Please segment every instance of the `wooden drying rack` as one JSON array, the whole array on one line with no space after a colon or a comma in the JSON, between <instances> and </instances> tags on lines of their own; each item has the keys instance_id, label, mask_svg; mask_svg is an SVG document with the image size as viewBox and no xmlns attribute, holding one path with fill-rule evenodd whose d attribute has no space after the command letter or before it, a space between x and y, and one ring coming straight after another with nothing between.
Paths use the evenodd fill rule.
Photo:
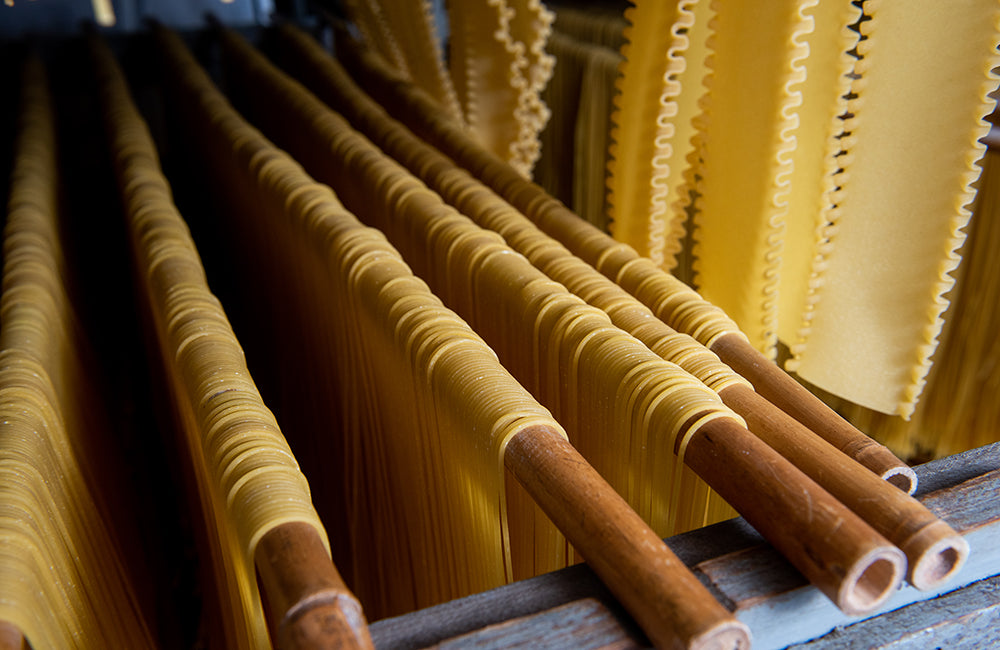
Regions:
<instances>
[{"instance_id":1,"label":"wooden drying rack","mask_svg":"<svg viewBox=\"0 0 1000 650\"><path fill-rule=\"evenodd\" d=\"M902 589L873 617L862 621L844 616L818 590L806 581L740 517L667 539L668 545L751 630L755 649L782 648L796 643L809 650L868 646L974 648L996 647L1000 640L1000 490L1000 443L996 443L917 467L919 500L966 537L972 548L968 564L938 592L920 592L908 585ZM534 647L585 649L610 646L617 648L646 647L650 644L634 622L586 565L579 565L394 618L374 622L369 628L376 648L468 647L498 649L529 643Z\"/></svg>"}]
</instances>

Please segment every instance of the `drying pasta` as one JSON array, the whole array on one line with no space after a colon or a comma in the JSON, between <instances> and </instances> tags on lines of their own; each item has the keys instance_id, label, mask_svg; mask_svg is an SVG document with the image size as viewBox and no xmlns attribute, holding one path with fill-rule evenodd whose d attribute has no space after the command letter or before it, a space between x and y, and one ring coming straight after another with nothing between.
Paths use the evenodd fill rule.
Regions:
<instances>
[{"instance_id":1,"label":"drying pasta","mask_svg":"<svg viewBox=\"0 0 1000 650\"><path fill-rule=\"evenodd\" d=\"M1000 244L1000 201L1000 154L990 149L982 161L983 170L955 287L952 293L940 344L935 354L924 394L909 422L900 417L876 412L831 395L826 397L857 426L910 458L943 457L995 442L1000 434L1000 404L982 396L995 394L1000 378L1000 350L996 333L1000 327L1000 303L991 297L1000 296L1000 274L997 269L995 252Z\"/></svg>"},{"instance_id":2,"label":"drying pasta","mask_svg":"<svg viewBox=\"0 0 1000 650\"><path fill-rule=\"evenodd\" d=\"M0 525L0 620L15 625L34 648L155 647L135 596L105 503L100 502L90 461L99 453L94 427L100 425L95 416L103 407L86 381L88 374L76 313L68 296L57 203L56 138L46 73L39 59L30 59L24 68L18 141L4 239L4 287L0 308L3 318L0 351L0 495L3 515Z\"/></svg>"},{"instance_id":3,"label":"drying pasta","mask_svg":"<svg viewBox=\"0 0 1000 650\"><path fill-rule=\"evenodd\" d=\"M567 37L558 31L553 31L548 42L548 50L556 59L553 75L543 94L543 100L559 119L550 121L540 135L540 157L533 171L534 180L558 198L568 204L572 203L574 187L574 169L565 162L576 158L574 135L585 65L585 57L577 55L580 48L574 39Z\"/></svg>"},{"instance_id":4,"label":"drying pasta","mask_svg":"<svg viewBox=\"0 0 1000 650\"><path fill-rule=\"evenodd\" d=\"M717 486L783 553L846 612L864 612L886 599L903 574L904 554L743 427L742 421L720 402L717 394L679 367L661 359L629 334L613 326L606 313L588 306L504 246L492 232L478 229L370 144L295 83L280 75L233 34L224 37L232 79L238 79L238 92L259 92L253 108L256 118L280 135L290 120L311 126L309 135L289 137L296 154L325 179L343 190L346 203L384 231L420 275L491 344L506 367L559 419L577 448L656 531L681 530L712 515L699 507L712 503L707 484ZM886 581L859 598L845 596L856 583L846 578L876 560L892 567ZM747 497L749 485L769 493L768 507L756 508ZM836 541L828 535L828 525L844 532ZM786 520L772 517L772 510L790 513ZM728 468L723 473L711 458ZM815 562L836 555L839 560ZM691 352L672 351L682 358ZM729 381L741 381L729 372Z\"/></svg>"},{"instance_id":5,"label":"drying pasta","mask_svg":"<svg viewBox=\"0 0 1000 650\"><path fill-rule=\"evenodd\" d=\"M696 292L639 254L629 245L614 241L611 237L580 219L540 188L526 181L500 160L472 142L467 135L435 116L432 102L395 73L370 52L360 49L345 52L345 62L364 77L365 88L398 119L420 137L432 143L482 181L534 222L541 230L561 243L576 255L619 284L642 301L662 320L677 330L690 335L708 347L727 334L745 337L734 322L721 309L706 301Z\"/></svg>"},{"instance_id":6,"label":"drying pasta","mask_svg":"<svg viewBox=\"0 0 1000 650\"><path fill-rule=\"evenodd\" d=\"M397 64L417 84L438 100L443 110L459 124L463 123L463 116L454 87L446 67L430 0L415 2L411 0L351 0L345 4L350 16L362 29L362 34L384 44L381 49L392 52L399 51Z\"/></svg>"},{"instance_id":7,"label":"drying pasta","mask_svg":"<svg viewBox=\"0 0 1000 650\"><path fill-rule=\"evenodd\" d=\"M574 134L574 150L580 153L573 158L573 207L581 217L602 230L608 230L608 208L606 192L606 178L610 155L609 150L611 116L621 57L617 52L604 47L591 47L587 49L580 94L582 99Z\"/></svg>"},{"instance_id":8,"label":"drying pasta","mask_svg":"<svg viewBox=\"0 0 1000 650\"><path fill-rule=\"evenodd\" d=\"M614 327L605 313L587 306L507 248L497 234L477 228L395 163L385 157L295 83L282 77L244 43L228 34L225 42L242 89L286 97L287 105L254 103L254 117L280 136L302 162L335 187L346 206L386 234L414 270L488 342L511 373L566 427L571 442L659 535L703 524L706 512L680 507L689 498L700 504L708 503L707 486L682 464L682 454L674 454L678 434L695 435L684 426L697 413L737 419L710 390L693 377L655 355L637 341ZM296 111L300 127L309 123L317 134L300 138L284 129L290 110ZM645 445L647 452L642 463L628 463L625 458ZM317 139L330 144L322 149L314 145Z\"/></svg>"},{"instance_id":9,"label":"drying pasta","mask_svg":"<svg viewBox=\"0 0 1000 650\"><path fill-rule=\"evenodd\" d=\"M626 44L622 48L623 60L612 122L608 191L610 230L617 240L627 243L659 265L665 264L665 255L675 256L683 222L683 212L674 213L672 202L668 198L667 178L671 176L680 177L687 146L674 141L677 134L673 119L678 116L677 96L690 96L692 89L682 89L678 77L685 67L685 54L688 44L687 34L695 21L694 2L637 2L624 13L630 24L625 31Z\"/></svg>"},{"instance_id":10,"label":"drying pasta","mask_svg":"<svg viewBox=\"0 0 1000 650\"><path fill-rule=\"evenodd\" d=\"M802 102L797 111L799 121L795 131L795 148L791 153L792 169L787 178L787 211L779 274L777 337L794 349L801 329L811 319L811 306L815 299L816 275L821 271L833 229L829 222L836 222L839 199L834 179L843 142L849 136L844 133L843 115L847 110L847 96L850 90L850 77L855 59L847 53L857 44L857 33L849 27L859 20L861 11L855 4L845 1L817 2L802 13L813 25L811 31L801 37L809 47L809 55L802 63L806 71L805 79L797 87Z\"/></svg>"},{"instance_id":11,"label":"drying pasta","mask_svg":"<svg viewBox=\"0 0 1000 650\"><path fill-rule=\"evenodd\" d=\"M447 201L482 227L499 233L510 247L524 255L534 266L590 304L603 310L617 326L633 335L662 357L679 365L717 392L735 383L750 385L718 360L716 356L689 336L679 334L654 317L650 310L614 283L547 236L493 192L431 147L421 142L362 92L339 65L301 33L286 28L281 31L288 45L282 51L292 57L288 65L312 83L313 87L333 106L343 111L350 121L436 191Z\"/></svg>"},{"instance_id":12,"label":"drying pasta","mask_svg":"<svg viewBox=\"0 0 1000 650\"><path fill-rule=\"evenodd\" d=\"M350 573L360 598L375 617L396 614L500 585L512 578L511 563L538 562L540 572L566 564L566 544L550 522L536 522L522 557L508 555L502 454L508 439L530 426L560 427L496 362L496 356L468 326L440 303L412 273L381 234L360 224L326 187L314 183L299 167L237 116L189 57L174 46L171 63L186 75L184 91L199 100L191 121L206 152L214 159L236 161L235 169L211 165L230 196L243 196L245 203L227 210L241 215L246 243L263 284L291 309L276 323L285 340L306 339L312 362L289 368L289 382L308 369L308 384L333 372L321 385L326 405L312 416L338 422L346 439L341 451L360 502L325 505L324 518L341 519L335 508L347 508L346 527L354 538ZM321 467L337 456L320 440ZM549 550L549 557L534 557L534 546ZM534 516L531 512L513 517L515 523ZM298 430L295 443L305 442L305 432Z\"/></svg>"},{"instance_id":13,"label":"drying pasta","mask_svg":"<svg viewBox=\"0 0 1000 650\"><path fill-rule=\"evenodd\" d=\"M776 341L778 276L787 208L787 176L792 172L800 86L807 76L804 64L810 50L804 40L811 27L803 15L804 1L792 0L756 6L720 2L714 19L708 65L707 93L702 113L697 119L699 152L702 162L694 172L700 177L695 217L695 281L706 298L726 311L744 331L755 348L774 358Z\"/></svg>"},{"instance_id":14,"label":"drying pasta","mask_svg":"<svg viewBox=\"0 0 1000 650\"><path fill-rule=\"evenodd\" d=\"M450 62L452 78L471 133L486 147L508 162L524 176L529 176L538 156L538 135L549 115L539 97L541 89L551 76L553 60L543 51L553 17L538 0L460 0L448 4L450 31Z\"/></svg>"},{"instance_id":15,"label":"drying pasta","mask_svg":"<svg viewBox=\"0 0 1000 650\"><path fill-rule=\"evenodd\" d=\"M609 48L576 40L554 30L548 41L548 48L557 61L552 80L547 86L543 99L553 112L561 116L560 120L551 121L541 135L542 144L540 157L534 171L534 179L554 196L571 205L580 216L602 230L607 227L607 215L605 183L612 102L621 56Z\"/></svg>"},{"instance_id":16,"label":"drying pasta","mask_svg":"<svg viewBox=\"0 0 1000 650\"><path fill-rule=\"evenodd\" d=\"M132 103L125 82L109 49L95 39L91 46L121 197L129 224L137 273L152 315L174 403L195 474L216 575L225 639L237 647L270 647L270 640L258 589L254 564L256 547L264 535L284 523L302 522L312 526L327 546L326 533L313 508L307 483L271 412L264 406L248 371L242 351L219 302L208 289L199 258L185 224L173 204L170 189L159 168L157 154L145 124Z\"/></svg>"},{"instance_id":17,"label":"drying pasta","mask_svg":"<svg viewBox=\"0 0 1000 650\"><path fill-rule=\"evenodd\" d=\"M541 98L541 93L551 78L555 61L554 57L546 52L547 41L551 33L551 26L554 16L540 0L508 0L513 10L510 26L512 38L517 42L523 44L526 62L524 72L526 86L521 95L517 116L520 122L519 138L516 148L519 159L531 170L540 156L539 135L550 118L550 111Z\"/></svg>"},{"instance_id":18,"label":"drying pasta","mask_svg":"<svg viewBox=\"0 0 1000 650\"><path fill-rule=\"evenodd\" d=\"M996 52L1000 11L995 2L984 0L959 4L868 2L864 9L871 19L860 26L868 38L859 45L858 82L851 87L858 96L851 103L851 134L834 234L818 282L811 318L795 348L794 370L818 387L875 410L909 418L924 385L943 322L941 316L948 303L944 296L951 286L966 223L983 146L978 140L989 128L981 118L993 108L987 95L997 84L990 70L1000 62Z\"/></svg>"},{"instance_id":19,"label":"drying pasta","mask_svg":"<svg viewBox=\"0 0 1000 650\"><path fill-rule=\"evenodd\" d=\"M624 42L624 33L627 23L618 7L613 5L607 6L598 3L585 6L575 6L558 3L551 3L555 12L554 29L576 40L610 49L616 52L620 50Z\"/></svg>"}]
</instances>

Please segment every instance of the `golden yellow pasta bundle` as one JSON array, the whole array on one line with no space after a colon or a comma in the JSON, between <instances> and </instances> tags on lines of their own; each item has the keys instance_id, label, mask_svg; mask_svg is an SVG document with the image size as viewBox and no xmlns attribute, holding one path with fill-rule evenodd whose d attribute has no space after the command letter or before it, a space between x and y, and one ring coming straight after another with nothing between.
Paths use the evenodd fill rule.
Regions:
<instances>
[{"instance_id":1,"label":"golden yellow pasta bundle","mask_svg":"<svg viewBox=\"0 0 1000 650\"><path fill-rule=\"evenodd\" d=\"M543 424L559 431L559 426L496 361L496 356L469 327L428 291L381 234L360 224L326 187L313 182L294 162L241 120L189 58L174 51L173 57L186 63L185 92L199 101L190 118L202 150L223 164L209 166L231 197L244 197L227 210L240 215L240 231L269 297L289 307L275 323L279 339L308 341L309 359L299 361L285 381L307 395L317 377L325 377L325 403L314 408L313 428L340 424L332 430L346 437L342 445L321 442L316 448L327 452L338 447L348 456L325 455L310 462L311 467L328 471L331 465L348 476L351 498L338 504L320 495L325 511L350 529L353 556L348 564L357 593L373 616L392 615L497 586L513 578L507 538L503 453L508 440L522 430ZM540 557L538 571L565 565L566 544L550 522L542 520L530 532L529 558L512 558L516 563L533 562L534 547L548 549L549 557ZM296 444L309 432L298 430ZM301 397L288 404L308 404Z\"/></svg>"},{"instance_id":2,"label":"golden yellow pasta bundle","mask_svg":"<svg viewBox=\"0 0 1000 650\"><path fill-rule=\"evenodd\" d=\"M20 126L4 240L4 287L0 310L3 321L0 337L0 558L0 621L16 626L34 648L155 647L140 611L106 510L98 500L89 463L100 450L89 447L95 442L93 413L103 408L85 380L88 372L83 355L85 344L68 294L57 204L56 144L53 109L44 68L37 58L25 65Z\"/></svg>"},{"instance_id":3,"label":"golden yellow pasta bundle","mask_svg":"<svg viewBox=\"0 0 1000 650\"><path fill-rule=\"evenodd\" d=\"M221 306L208 287L200 260L184 221L173 204L169 185L160 170L156 150L145 124L132 103L124 79L109 49L94 37L91 46L120 193L131 236L136 270L154 324L168 383L197 484L213 562L226 642L243 647L267 647L271 643L261 602L254 563L257 546L265 535L285 523L299 522L309 525L327 546L325 531L312 506L308 485L271 412L263 404L247 368L245 358Z\"/></svg>"}]
</instances>

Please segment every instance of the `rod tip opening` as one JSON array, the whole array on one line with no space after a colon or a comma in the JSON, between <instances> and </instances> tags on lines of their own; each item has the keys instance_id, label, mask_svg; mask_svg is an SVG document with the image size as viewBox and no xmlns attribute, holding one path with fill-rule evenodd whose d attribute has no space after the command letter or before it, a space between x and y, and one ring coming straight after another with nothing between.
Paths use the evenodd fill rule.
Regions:
<instances>
[{"instance_id":1,"label":"rod tip opening","mask_svg":"<svg viewBox=\"0 0 1000 650\"><path fill-rule=\"evenodd\" d=\"M939 540L923 553L917 562L913 564L908 580L913 586L921 590L933 590L952 578L963 566L969 553L969 545L964 538L956 534Z\"/></svg>"},{"instance_id":2,"label":"rod tip opening","mask_svg":"<svg viewBox=\"0 0 1000 650\"><path fill-rule=\"evenodd\" d=\"M918 482L916 474L910 467L904 466L894 466L884 471L881 476L885 480L911 496L916 490Z\"/></svg>"},{"instance_id":3,"label":"rod tip opening","mask_svg":"<svg viewBox=\"0 0 1000 650\"><path fill-rule=\"evenodd\" d=\"M850 615L861 615L870 613L877 609L896 591L902 581L906 568L906 556L896 547L882 547L870 553L855 565L843 583L837 603L843 612Z\"/></svg>"}]
</instances>

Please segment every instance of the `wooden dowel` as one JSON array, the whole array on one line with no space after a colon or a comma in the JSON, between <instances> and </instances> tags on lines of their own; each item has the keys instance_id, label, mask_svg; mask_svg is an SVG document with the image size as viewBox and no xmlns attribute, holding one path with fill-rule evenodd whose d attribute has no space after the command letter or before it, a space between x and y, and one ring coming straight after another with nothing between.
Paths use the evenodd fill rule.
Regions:
<instances>
[{"instance_id":1,"label":"wooden dowel","mask_svg":"<svg viewBox=\"0 0 1000 650\"><path fill-rule=\"evenodd\" d=\"M734 385L720 391L720 396L727 405L746 419L750 430L834 496L904 552L908 561L908 581L916 587L923 590L934 589L952 577L963 565L969 553L969 546L962 536L911 496L893 486L848 457L745 385Z\"/></svg>"},{"instance_id":2,"label":"wooden dowel","mask_svg":"<svg viewBox=\"0 0 1000 650\"><path fill-rule=\"evenodd\" d=\"M0 650L27 650L29 646L19 628L15 625L6 621L0 621Z\"/></svg>"},{"instance_id":3,"label":"wooden dowel","mask_svg":"<svg viewBox=\"0 0 1000 650\"><path fill-rule=\"evenodd\" d=\"M770 447L733 420L717 419L706 423L690 438L684 462L724 498L807 578L847 614L864 614L875 610L896 590L905 572L905 555L861 519Z\"/></svg>"},{"instance_id":4,"label":"wooden dowel","mask_svg":"<svg viewBox=\"0 0 1000 650\"><path fill-rule=\"evenodd\" d=\"M908 494L912 494L917 486L917 479L913 470L886 448L852 426L803 386L756 350L744 339L736 335L726 335L718 339L710 348L731 368L750 381L760 395L862 465Z\"/></svg>"},{"instance_id":5,"label":"wooden dowel","mask_svg":"<svg viewBox=\"0 0 1000 650\"><path fill-rule=\"evenodd\" d=\"M360 604L344 584L315 529L307 523L293 522L281 525L270 531L261 539L256 552L256 565L267 601L276 646L285 650L300 650L326 648L369 649L373 646Z\"/></svg>"},{"instance_id":6,"label":"wooden dowel","mask_svg":"<svg viewBox=\"0 0 1000 650\"><path fill-rule=\"evenodd\" d=\"M560 435L546 427L534 427L519 433L508 442L504 457L505 465L636 620L656 646L662 648L692 648L745 649L751 647L748 629L719 604L693 574L577 451Z\"/></svg>"}]
</instances>

